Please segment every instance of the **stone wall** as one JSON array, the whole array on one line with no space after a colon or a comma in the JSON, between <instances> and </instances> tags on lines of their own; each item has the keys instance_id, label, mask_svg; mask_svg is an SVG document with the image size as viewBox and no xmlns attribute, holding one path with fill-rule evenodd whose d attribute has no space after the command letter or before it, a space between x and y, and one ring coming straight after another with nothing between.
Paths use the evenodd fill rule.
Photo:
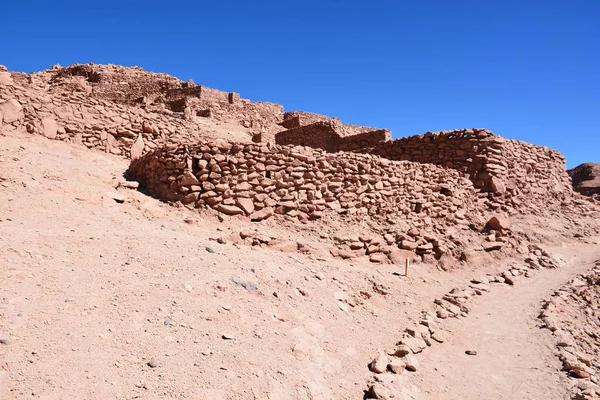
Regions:
<instances>
[{"instance_id":1,"label":"stone wall","mask_svg":"<svg viewBox=\"0 0 600 400\"><path fill-rule=\"evenodd\" d=\"M331 122L334 118L318 114L308 112L300 111L291 111L289 112L285 112L283 118L281 125L287 129L297 128L302 126L309 125L319 122Z\"/></svg>"},{"instance_id":2,"label":"stone wall","mask_svg":"<svg viewBox=\"0 0 600 400\"><path fill-rule=\"evenodd\" d=\"M360 127L356 127L356 130L350 134L343 131L345 125L331 121L321 121L306 125L301 126L277 133L275 137L275 143L281 145L293 145L308 146L325 150L331 152L359 150L369 146L373 146L391 139L391 131L383 129L373 130L372 128Z\"/></svg>"},{"instance_id":3,"label":"stone wall","mask_svg":"<svg viewBox=\"0 0 600 400\"><path fill-rule=\"evenodd\" d=\"M417 135L354 150L358 152L374 154L393 160L403 160L438 165L459 171L471 180L476 188L499 195L515 196L520 195L536 195L564 199L572 194L571 186L566 171L565 159L559 152L543 147L519 141L510 140L500 137L485 129L463 129L454 131L430 132L423 135Z\"/></svg>"},{"instance_id":4,"label":"stone wall","mask_svg":"<svg viewBox=\"0 0 600 400\"><path fill-rule=\"evenodd\" d=\"M183 143L194 142L211 136L211 132L195 120L198 118L211 118L213 126L223 123L240 125L240 131L247 131L247 141L251 141L251 134L263 133L273 138L281 128L278 124L283 119L283 107L277 104L239 99L239 95L212 90L160 74L153 74L140 69L111 66L77 65L69 68L54 67L50 70L32 74L11 73L5 70L0 71L0 114L12 114L0 118L0 127L7 129L21 129L53 139L82 144L89 148L131 158L133 149L137 155L168 143ZM218 93L219 103L212 100L214 96L202 99L202 93ZM140 78L137 84L134 78ZM93 91L102 86L100 91Z\"/></svg>"},{"instance_id":5,"label":"stone wall","mask_svg":"<svg viewBox=\"0 0 600 400\"><path fill-rule=\"evenodd\" d=\"M471 182L455 171L434 166L405 162L396 162L365 154L347 153L331 154L321 150L303 147L239 144L220 141L190 146L168 146L157 149L132 162L127 174L140 182L150 194L162 199L181 202L199 207L207 206L224 213L246 215L253 219L263 219L276 213L304 220L319 218L325 213L352 215L368 215L376 219L387 219L392 217L439 218L455 219L455 214L470 207L475 196Z\"/></svg>"}]
</instances>

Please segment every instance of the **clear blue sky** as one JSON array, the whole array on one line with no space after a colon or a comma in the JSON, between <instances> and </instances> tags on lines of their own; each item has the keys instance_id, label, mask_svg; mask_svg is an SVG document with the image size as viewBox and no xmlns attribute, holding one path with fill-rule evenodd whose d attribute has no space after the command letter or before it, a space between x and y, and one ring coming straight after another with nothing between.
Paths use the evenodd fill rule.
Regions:
<instances>
[{"instance_id":1,"label":"clear blue sky","mask_svg":"<svg viewBox=\"0 0 600 400\"><path fill-rule=\"evenodd\" d=\"M208 86L241 93L243 98L280 103L288 110L307 110L341 118L344 122L390 128L396 137L425 132L466 127L486 127L501 135L555 148L567 156L570 168L584 161L600 161L600 0L521 0L471 1L461 0L365 1L345 0L300 1L222 0L200 1L107 0L91 1L25 1L3 0L0 9L0 63L13 70L30 72L45 69L56 63L63 65L92 62L140 66L152 71L164 72Z\"/></svg>"}]
</instances>

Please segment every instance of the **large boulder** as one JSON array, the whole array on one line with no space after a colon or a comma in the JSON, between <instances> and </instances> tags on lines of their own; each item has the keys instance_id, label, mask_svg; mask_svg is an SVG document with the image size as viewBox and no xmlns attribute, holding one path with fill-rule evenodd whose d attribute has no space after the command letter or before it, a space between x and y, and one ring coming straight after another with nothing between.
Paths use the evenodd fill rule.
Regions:
<instances>
[{"instance_id":1,"label":"large boulder","mask_svg":"<svg viewBox=\"0 0 600 400\"><path fill-rule=\"evenodd\" d=\"M2 122L8 124L18 121L24 118L23 108L17 99L10 99L0 105L0 123Z\"/></svg>"}]
</instances>

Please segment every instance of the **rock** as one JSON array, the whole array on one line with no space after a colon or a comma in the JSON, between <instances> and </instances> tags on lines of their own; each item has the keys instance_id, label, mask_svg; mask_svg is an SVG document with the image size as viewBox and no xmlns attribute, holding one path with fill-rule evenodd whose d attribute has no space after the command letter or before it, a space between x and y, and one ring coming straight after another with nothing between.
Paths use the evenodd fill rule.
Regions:
<instances>
[{"instance_id":1,"label":"rock","mask_svg":"<svg viewBox=\"0 0 600 400\"><path fill-rule=\"evenodd\" d=\"M222 335L222 339L227 340L234 340L234 335L231 333L225 333Z\"/></svg>"},{"instance_id":2,"label":"rock","mask_svg":"<svg viewBox=\"0 0 600 400\"><path fill-rule=\"evenodd\" d=\"M436 316L441 319L447 319L449 316L448 312L445 310L437 310L436 312Z\"/></svg>"},{"instance_id":3,"label":"rock","mask_svg":"<svg viewBox=\"0 0 600 400\"><path fill-rule=\"evenodd\" d=\"M244 214L244 211L240 208L236 206L223 204L221 203L216 206L216 210L222 213L229 215L239 215Z\"/></svg>"},{"instance_id":4,"label":"rock","mask_svg":"<svg viewBox=\"0 0 600 400\"><path fill-rule=\"evenodd\" d=\"M392 355L401 358L407 355L412 353L412 351L410 347L404 344L400 344Z\"/></svg>"},{"instance_id":5,"label":"rock","mask_svg":"<svg viewBox=\"0 0 600 400\"><path fill-rule=\"evenodd\" d=\"M193 173L189 171L185 171L182 176L180 181L180 185L183 186L199 185L200 183L199 181Z\"/></svg>"},{"instance_id":6,"label":"rock","mask_svg":"<svg viewBox=\"0 0 600 400\"><path fill-rule=\"evenodd\" d=\"M506 193L506 186L504 182L498 178L493 176L490 180L490 187L492 191L498 194L502 194Z\"/></svg>"},{"instance_id":7,"label":"rock","mask_svg":"<svg viewBox=\"0 0 600 400\"><path fill-rule=\"evenodd\" d=\"M54 119L50 118L43 118L40 125L40 134L50 139L56 139L58 131L58 125Z\"/></svg>"},{"instance_id":8,"label":"rock","mask_svg":"<svg viewBox=\"0 0 600 400\"><path fill-rule=\"evenodd\" d=\"M387 261L388 259L387 255L386 255L383 253L374 253L370 255L370 261L376 263L383 263Z\"/></svg>"},{"instance_id":9,"label":"rock","mask_svg":"<svg viewBox=\"0 0 600 400\"><path fill-rule=\"evenodd\" d=\"M590 374L586 371L582 369L573 369L569 371L569 373L570 375L580 379L588 379L590 378Z\"/></svg>"},{"instance_id":10,"label":"rock","mask_svg":"<svg viewBox=\"0 0 600 400\"><path fill-rule=\"evenodd\" d=\"M403 361L405 365L405 369L412 372L416 372L419 367L419 364L416 358L412 355L406 355L403 359Z\"/></svg>"},{"instance_id":11,"label":"rock","mask_svg":"<svg viewBox=\"0 0 600 400\"><path fill-rule=\"evenodd\" d=\"M401 358L394 357L392 359L387 366L387 369L396 374L400 374L405 370L406 366L406 362Z\"/></svg>"},{"instance_id":12,"label":"rock","mask_svg":"<svg viewBox=\"0 0 600 400\"><path fill-rule=\"evenodd\" d=\"M381 383L373 383L367 391L365 398L389 400L397 398L396 397L393 389L389 388L388 386Z\"/></svg>"},{"instance_id":13,"label":"rock","mask_svg":"<svg viewBox=\"0 0 600 400\"><path fill-rule=\"evenodd\" d=\"M145 145L143 138L141 134L139 134L137 138L133 144L130 150L130 156L132 160L134 160L142 156L144 151Z\"/></svg>"},{"instance_id":14,"label":"rock","mask_svg":"<svg viewBox=\"0 0 600 400\"><path fill-rule=\"evenodd\" d=\"M507 219L503 217L499 217L493 216L495 217L490 218L486 224L486 229L488 230L492 230L500 232L504 232L509 231L511 226L510 221Z\"/></svg>"},{"instance_id":15,"label":"rock","mask_svg":"<svg viewBox=\"0 0 600 400\"><path fill-rule=\"evenodd\" d=\"M205 250L210 253L213 254L215 253L215 250L214 249L210 247L206 247Z\"/></svg>"},{"instance_id":16,"label":"rock","mask_svg":"<svg viewBox=\"0 0 600 400\"><path fill-rule=\"evenodd\" d=\"M254 204L252 200L248 198L237 198L236 201L236 205L243 210L246 215L249 215L253 213L255 208Z\"/></svg>"},{"instance_id":17,"label":"rock","mask_svg":"<svg viewBox=\"0 0 600 400\"><path fill-rule=\"evenodd\" d=\"M17 99L9 99L9 100L0 105L0 124L1 126L3 121L6 125L20 120L24 118L23 108Z\"/></svg>"},{"instance_id":18,"label":"rock","mask_svg":"<svg viewBox=\"0 0 600 400\"><path fill-rule=\"evenodd\" d=\"M250 219L253 221L261 221L270 217L274 215L274 209L271 207L267 207L255 212L250 215Z\"/></svg>"},{"instance_id":19,"label":"rock","mask_svg":"<svg viewBox=\"0 0 600 400\"><path fill-rule=\"evenodd\" d=\"M115 202L120 203L124 203L127 199L127 197L120 193L115 191L109 191L105 192L105 194L106 197L114 200Z\"/></svg>"},{"instance_id":20,"label":"rock","mask_svg":"<svg viewBox=\"0 0 600 400\"><path fill-rule=\"evenodd\" d=\"M370 372L371 371L377 373L382 373L387 371L387 368L389 361L388 357L383 354L379 354L369 365Z\"/></svg>"},{"instance_id":21,"label":"rock","mask_svg":"<svg viewBox=\"0 0 600 400\"><path fill-rule=\"evenodd\" d=\"M407 240L403 240L401 244L401 248L405 250L409 250L413 251L417 249L419 247L418 243L411 241Z\"/></svg>"},{"instance_id":22,"label":"rock","mask_svg":"<svg viewBox=\"0 0 600 400\"><path fill-rule=\"evenodd\" d=\"M152 125L149 121L145 120L144 120L142 124L142 131L145 133L150 133L150 134L154 133L154 129Z\"/></svg>"},{"instance_id":23,"label":"rock","mask_svg":"<svg viewBox=\"0 0 600 400\"><path fill-rule=\"evenodd\" d=\"M234 277L233 279L232 277L232 281L238 285L244 287L246 290L253 291L258 289L258 285L252 281L244 280L237 278Z\"/></svg>"},{"instance_id":24,"label":"rock","mask_svg":"<svg viewBox=\"0 0 600 400\"><path fill-rule=\"evenodd\" d=\"M242 232L241 230L239 234L242 239L244 239L254 237L256 234L256 232L249 230L243 230Z\"/></svg>"},{"instance_id":25,"label":"rock","mask_svg":"<svg viewBox=\"0 0 600 400\"><path fill-rule=\"evenodd\" d=\"M133 181L120 181L117 187L121 187L131 189L138 189L139 187L139 182Z\"/></svg>"},{"instance_id":26,"label":"rock","mask_svg":"<svg viewBox=\"0 0 600 400\"><path fill-rule=\"evenodd\" d=\"M436 330L431 336L434 340L440 343L443 343L449 339L449 335L447 332L439 330Z\"/></svg>"},{"instance_id":27,"label":"rock","mask_svg":"<svg viewBox=\"0 0 600 400\"><path fill-rule=\"evenodd\" d=\"M411 262L417 261L419 258L417 254L411 251L400 249L395 249L390 252L389 257L390 261L394 264L399 265L405 265L407 258Z\"/></svg>"},{"instance_id":28,"label":"rock","mask_svg":"<svg viewBox=\"0 0 600 400\"><path fill-rule=\"evenodd\" d=\"M499 250L503 247L504 243L502 242L484 242L482 245L483 249L487 252L493 251L495 250Z\"/></svg>"},{"instance_id":29,"label":"rock","mask_svg":"<svg viewBox=\"0 0 600 400\"><path fill-rule=\"evenodd\" d=\"M514 285L514 281L513 277L507 275L503 275L504 280L507 284L512 286Z\"/></svg>"},{"instance_id":30,"label":"rock","mask_svg":"<svg viewBox=\"0 0 600 400\"><path fill-rule=\"evenodd\" d=\"M4 339L0 339L0 344L5 345L10 345L11 343L12 342L8 339L2 338Z\"/></svg>"},{"instance_id":31,"label":"rock","mask_svg":"<svg viewBox=\"0 0 600 400\"><path fill-rule=\"evenodd\" d=\"M400 344L404 344L408 346L414 354L416 354L422 352L427 346L426 342L421 338L418 338L406 336L406 337L402 338L400 342Z\"/></svg>"},{"instance_id":32,"label":"rock","mask_svg":"<svg viewBox=\"0 0 600 400\"><path fill-rule=\"evenodd\" d=\"M473 350L468 350L464 352L468 355L472 355L473 356L477 355L477 351Z\"/></svg>"},{"instance_id":33,"label":"rock","mask_svg":"<svg viewBox=\"0 0 600 400\"><path fill-rule=\"evenodd\" d=\"M158 361L154 358L151 358L147 363L147 365L151 368L157 368L159 365Z\"/></svg>"}]
</instances>

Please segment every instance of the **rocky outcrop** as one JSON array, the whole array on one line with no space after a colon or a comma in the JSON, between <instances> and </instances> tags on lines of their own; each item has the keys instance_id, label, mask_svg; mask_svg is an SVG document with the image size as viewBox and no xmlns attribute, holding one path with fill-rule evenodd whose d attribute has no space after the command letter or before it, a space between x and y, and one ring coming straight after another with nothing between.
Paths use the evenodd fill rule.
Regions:
<instances>
[{"instance_id":1,"label":"rocky outcrop","mask_svg":"<svg viewBox=\"0 0 600 400\"><path fill-rule=\"evenodd\" d=\"M568 173L572 180L573 188L575 191L583 195L590 196L600 199L600 164L590 163L584 163L568 171Z\"/></svg>"}]
</instances>

